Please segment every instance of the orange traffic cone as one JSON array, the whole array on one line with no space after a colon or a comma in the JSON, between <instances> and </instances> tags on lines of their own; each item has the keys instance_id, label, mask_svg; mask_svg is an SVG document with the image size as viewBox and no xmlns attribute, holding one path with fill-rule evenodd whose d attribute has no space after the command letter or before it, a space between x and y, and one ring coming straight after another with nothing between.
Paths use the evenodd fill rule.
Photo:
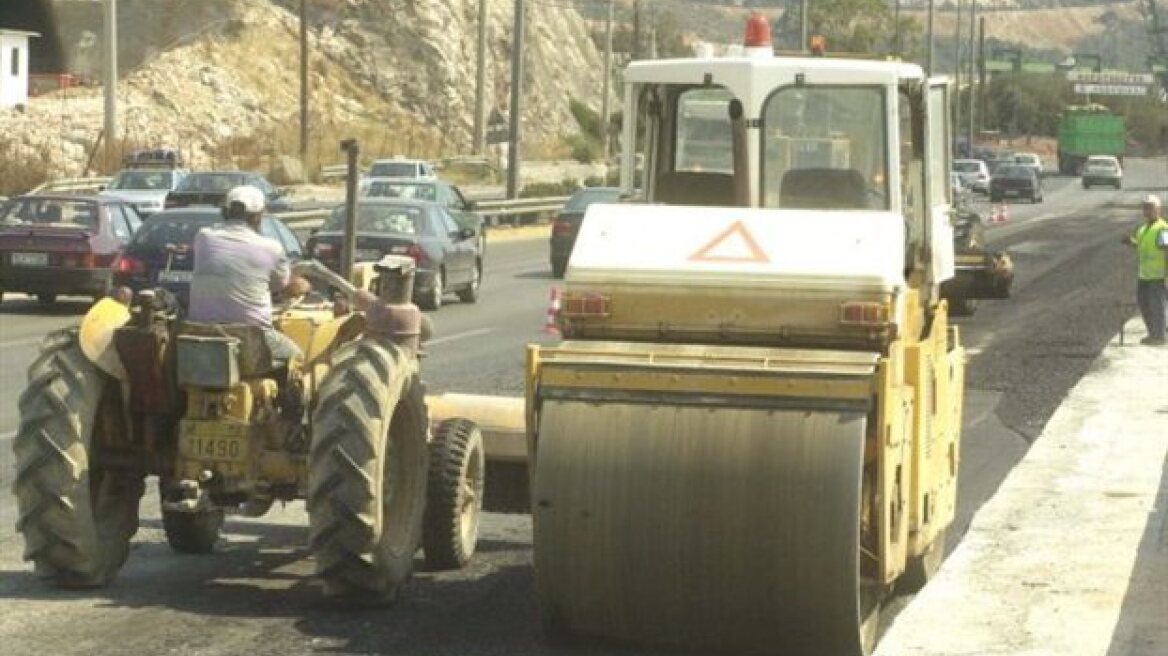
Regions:
<instances>
[{"instance_id":1,"label":"orange traffic cone","mask_svg":"<svg viewBox=\"0 0 1168 656\"><path fill-rule=\"evenodd\" d=\"M558 322L558 318L561 306L560 290L554 286L550 288L549 303L546 313L545 320L544 333L549 334L559 334Z\"/></svg>"}]
</instances>

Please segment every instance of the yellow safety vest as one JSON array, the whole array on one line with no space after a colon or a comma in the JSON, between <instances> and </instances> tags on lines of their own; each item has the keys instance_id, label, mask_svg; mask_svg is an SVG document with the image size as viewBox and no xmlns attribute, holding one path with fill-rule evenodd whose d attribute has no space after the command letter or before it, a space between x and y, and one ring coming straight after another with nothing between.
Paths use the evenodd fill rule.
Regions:
<instances>
[{"instance_id":1,"label":"yellow safety vest","mask_svg":"<svg viewBox=\"0 0 1168 656\"><path fill-rule=\"evenodd\" d=\"M1145 222L1136 230L1135 237L1138 261L1138 277L1142 280L1162 280L1168 277L1168 252L1160 248L1161 234L1168 232L1168 223L1162 217L1149 224Z\"/></svg>"}]
</instances>

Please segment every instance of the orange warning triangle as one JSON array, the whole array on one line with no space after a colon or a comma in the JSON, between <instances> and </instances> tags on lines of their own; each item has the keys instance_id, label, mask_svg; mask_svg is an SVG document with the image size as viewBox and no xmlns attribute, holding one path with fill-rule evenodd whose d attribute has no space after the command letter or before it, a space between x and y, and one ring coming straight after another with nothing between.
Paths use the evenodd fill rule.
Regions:
<instances>
[{"instance_id":1,"label":"orange warning triangle","mask_svg":"<svg viewBox=\"0 0 1168 656\"><path fill-rule=\"evenodd\" d=\"M706 245L689 257L690 262L727 262L750 263L769 263L769 259L765 253L759 246L742 221L736 221L719 234Z\"/></svg>"}]
</instances>

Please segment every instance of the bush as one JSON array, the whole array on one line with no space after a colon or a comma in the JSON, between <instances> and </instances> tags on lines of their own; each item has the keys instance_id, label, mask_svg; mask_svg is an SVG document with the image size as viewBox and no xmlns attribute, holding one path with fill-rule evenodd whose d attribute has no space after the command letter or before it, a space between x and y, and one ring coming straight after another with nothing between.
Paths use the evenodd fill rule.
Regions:
<instances>
[{"instance_id":1,"label":"bush","mask_svg":"<svg viewBox=\"0 0 1168 656\"><path fill-rule=\"evenodd\" d=\"M49 179L49 167L50 155L48 147L42 147L41 153L22 149L18 141L7 137L0 137L0 196L10 197L26 193Z\"/></svg>"},{"instance_id":2,"label":"bush","mask_svg":"<svg viewBox=\"0 0 1168 656\"><path fill-rule=\"evenodd\" d=\"M579 181L572 179L565 179L558 183L533 183L523 187L519 194L519 198L532 198L547 197L568 196L578 191L581 187Z\"/></svg>"}]
</instances>

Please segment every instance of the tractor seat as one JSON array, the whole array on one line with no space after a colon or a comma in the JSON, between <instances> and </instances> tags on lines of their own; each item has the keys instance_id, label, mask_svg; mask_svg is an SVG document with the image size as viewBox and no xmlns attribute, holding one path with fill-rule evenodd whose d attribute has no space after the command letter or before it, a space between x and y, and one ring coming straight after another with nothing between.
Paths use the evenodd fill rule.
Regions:
<instances>
[{"instance_id":1,"label":"tractor seat","mask_svg":"<svg viewBox=\"0 0 1168 656\"><path fill-rule=\"evenodd\" d=\"M176 334L203 337L232 337L239 341L237 354L240 378L253 378L266 375L288 366L288 361L277 361L272 358L271 351L265 338L265 330L258 326L243 324L206 323L182 321Z\"/></svg>"}]
</instances>

